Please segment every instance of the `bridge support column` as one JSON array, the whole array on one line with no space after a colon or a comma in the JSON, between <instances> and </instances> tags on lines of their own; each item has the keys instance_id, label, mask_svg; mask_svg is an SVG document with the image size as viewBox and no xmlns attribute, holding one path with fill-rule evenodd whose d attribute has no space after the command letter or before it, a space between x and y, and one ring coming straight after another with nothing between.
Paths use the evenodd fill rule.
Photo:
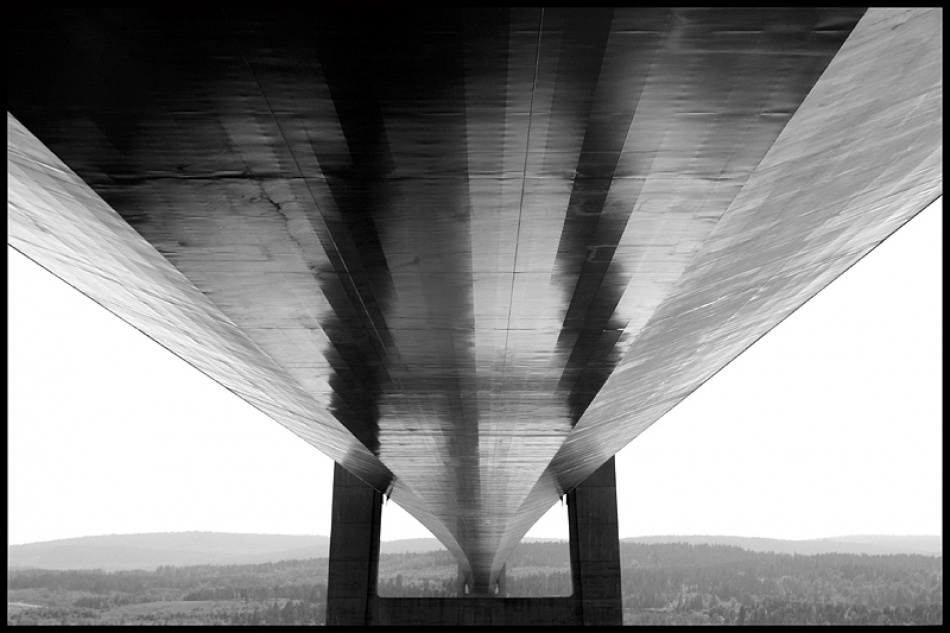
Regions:
<instances>
[{"instance_id":1,"label":"bridge support column","mask_svg":"<svg viewBox=\"0 0 950 633\"><path fill-rule=\"evenodd\" d=\"M568 495L568 506L573 594L569 597L533 598L506 598L505 573L499 579L498 595L460 596L456 598L380 598L377 593L382 495L337 465L335 469L327 601L326 625L622 625L622 606L620 580L619 539L614 461L612 459ZM464 574L459 573L460 584L464 582Z\"/></svg>"},{"instance_id":2,"label":"bridge support column","mask_svg":"<svg viewBox=\"0 0 950 633\"><path fill-rule=\"evenodd\" d=\"M334 468L334 482L329 557L326 625L365 625L370 623L372 602L377 597L377 588L382 502L382 495L364 483L337 464Z\"/></svg>"},{"instance_id":3,"label":"bridge support column","mask_svg":"<svg viewBox=\"0 0 950 633\"><path fill-rule=\"evenodd\" d=\"M615 465L616 461L612 458L568 495L568 512L573 593L572 597L580 610L583 625L622 625L622 605Z\"/></svg>"}]
</instances>

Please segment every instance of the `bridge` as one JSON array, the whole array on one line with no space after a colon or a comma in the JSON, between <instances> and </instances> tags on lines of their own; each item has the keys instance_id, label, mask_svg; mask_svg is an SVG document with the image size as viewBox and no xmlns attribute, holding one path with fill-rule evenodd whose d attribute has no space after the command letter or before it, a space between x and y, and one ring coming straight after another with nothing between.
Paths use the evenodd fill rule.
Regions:
<instances>
[{"instance_id":1,"label":"bridge","mask_svg":"<svg viewBox=\"0 0 950 633\"><path fill-rule=\"evenodd\" d=\"M512 9L349 12L236 8L192 11L127 9L11 10L8 22L8 243L332 458L336 467L328 616L330 623L620 623L614 454L942 193L942 9ZM459 562L459 599L409 603L374 596L380 502L385 496L405 508L445 544ZM536 602L503 599L506 558L533 524L565 495L569 506L574 597Z\"/></svg>"}]
</instances>

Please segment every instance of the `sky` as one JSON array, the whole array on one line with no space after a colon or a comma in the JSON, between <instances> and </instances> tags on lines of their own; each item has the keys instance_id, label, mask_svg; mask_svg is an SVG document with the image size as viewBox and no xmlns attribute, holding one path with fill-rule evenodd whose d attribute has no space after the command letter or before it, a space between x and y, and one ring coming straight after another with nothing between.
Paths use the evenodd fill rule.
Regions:
<instances>
[{"instance_id":1,"label":"sky","mask_svg":"<svg viewBox=\"0 0 950 633\"><path fill-rule=\"evenodd\" d=\"M861 534L942 534L942 197L711 379L617 455L620 537L700 534L802 539ZM333 464L322 453L8 246L8 545L92 535L190 531L329 535ZM391 501L383 509L382 540L430 536L427 530ZM566 508L557 504L527 536L567 538Z\"/></svg>"}]
</instances>

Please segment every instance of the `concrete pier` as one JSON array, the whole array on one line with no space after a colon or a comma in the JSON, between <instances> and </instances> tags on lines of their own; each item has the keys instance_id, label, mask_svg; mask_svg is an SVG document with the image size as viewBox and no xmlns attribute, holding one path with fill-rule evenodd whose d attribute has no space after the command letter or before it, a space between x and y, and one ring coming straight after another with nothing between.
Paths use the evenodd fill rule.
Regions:
<instances>
[{"instance_id":1,"label":"concrete pier","mask_svg":"<svg viewBox=\"0 0 950 633\"><path fill-rule=\"evenodd\" d=\"M336 464L334 471L334 485L327 596L326 625L369 624L371 603L377 596L378 563L379 559L382 495Z\"/></svg>"},{"instance_id":2,"label":"concrete pier","mask_svg":"<svg viewBox=\"0 0 950 633\"><path fill-rule=\"evenodd\" d=\"M611 459L568 495L568 510L573 594L571 598L579 603L583 625L622 625L622 604L615 468L615 459Z\"/></svg>"}]
</instances>

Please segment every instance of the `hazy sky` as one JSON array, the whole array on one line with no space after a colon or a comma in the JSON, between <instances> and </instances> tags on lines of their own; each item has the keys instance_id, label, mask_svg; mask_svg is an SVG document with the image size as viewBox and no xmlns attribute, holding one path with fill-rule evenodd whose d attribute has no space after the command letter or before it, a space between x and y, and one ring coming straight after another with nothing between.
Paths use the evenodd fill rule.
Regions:
<instances>
[{"instance_id":1,"label":"hazy sky","mask_svg":"<svg viewBox=\"0 0 950 633\"><path fill-rule=\"evenodd\" d=\"M942 534L942 206L939 200L747 351L617 455L620 536L667 534L719 534L796 539L854 534ZM199 530L258 533L329 534L333 463L321 453L137 331L8 247L8 543L13 544L97 534ZM429 536L427 531L391 502L383 514L383 539ZM528 535L567 537L566 510L559 504Z\"/></svg>"}]
</instances>

